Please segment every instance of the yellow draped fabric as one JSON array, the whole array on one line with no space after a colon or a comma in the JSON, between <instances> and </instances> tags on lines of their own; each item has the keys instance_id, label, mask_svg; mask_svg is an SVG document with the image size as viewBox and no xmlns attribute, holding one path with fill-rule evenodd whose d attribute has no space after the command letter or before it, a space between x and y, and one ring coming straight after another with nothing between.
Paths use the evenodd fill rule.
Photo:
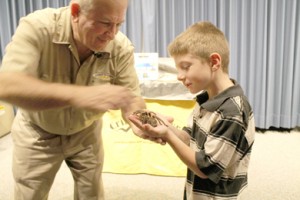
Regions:
<instances>
[{"instance_id":1,"label":"yellow draped fabric","mask_svg":"<svg viewBox=\"0 0 300 200\"><path fill-rule=\"evenodd\" d=\"M129 127L129 125L125 123L121 116L120 111L110 111L104 115L104 119L103 136L105 153L104 172L128 174L137 174L141 173L154 175L169 176L185 176L186 172L186 167L173 151L169 145L160 145L147 140L144 140L134 135ZM173 124L180 129L187 124L187 120L191 112L195 102L192 100L146 100L147 109L160 113L164 115L172 116L174 120Z\"/></svg>"}]
</instances>

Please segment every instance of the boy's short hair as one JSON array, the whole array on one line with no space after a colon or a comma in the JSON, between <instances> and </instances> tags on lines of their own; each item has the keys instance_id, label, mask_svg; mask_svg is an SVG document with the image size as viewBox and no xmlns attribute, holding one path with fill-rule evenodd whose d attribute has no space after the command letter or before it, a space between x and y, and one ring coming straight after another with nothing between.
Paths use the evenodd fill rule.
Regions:
<instances>
[{"instance_id":1,"label":"boy's short hair","mask_svg":"<svg viewBox=\"0 0 300 200\"><path fill-rule=\"evenodd\" d=\"M222 68L224 72L228 73L229 57L229 47L228 42L223 32L214 25L212 23L204 21L205 22L200 22L196 23L191 26L186 30L179 35L169 44L168 49L170 56L189 54L199 57L208 61L212 53L216 53L220 54L222 60L221 65L222 63Z\"/></svg>"}]
</instances>

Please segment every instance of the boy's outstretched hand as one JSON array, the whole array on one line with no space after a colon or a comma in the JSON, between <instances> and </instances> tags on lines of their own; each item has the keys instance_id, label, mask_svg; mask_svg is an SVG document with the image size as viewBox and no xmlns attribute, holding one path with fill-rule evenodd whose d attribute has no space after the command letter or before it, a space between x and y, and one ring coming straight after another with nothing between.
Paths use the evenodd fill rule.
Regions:
<instances>
[{"instance_id":1,"label":"boy's outstretched hand","mask_svg":"<svg viewBox=\"0 0 300 200\"><path fill-rule=\"evenodd\" d=\"M168 117L160 115L154 112L147 110L138 110L128 117L129 120L141 131L138 136L144 139L147 139L161 144L165 144L166 142L165 138L168 131L168 126L172 123L174 119L172 117Z\"/></svg>"}]
</instances>

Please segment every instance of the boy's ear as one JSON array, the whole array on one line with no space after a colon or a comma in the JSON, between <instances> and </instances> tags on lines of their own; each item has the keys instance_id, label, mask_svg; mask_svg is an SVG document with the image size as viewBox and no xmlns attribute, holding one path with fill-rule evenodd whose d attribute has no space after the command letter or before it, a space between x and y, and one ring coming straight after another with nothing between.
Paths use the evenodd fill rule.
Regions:
<instances>
[{"instance_id":1,"label":"boy's ear","mask_svg":"<svg viewBox=\"0 0 300 200\"><path fill-rule=\"evenodd\" d=\"M212 65L212 69L215 70L219 69L221 66L221 58L220 54L216 53L212 53L210 56L210 61Z\"/></svg>"},{"instance_id":2,"label":"boy's ear","mask_svg":"<svg viewBox=\"0 0 300 200\"><path fill-rule=\"evenodd\" d=\"M71 6L71 14L73 17L77 17L79 15L80 9L80 5L77 3L72 3Z\"/></svg>"}]
</instances>

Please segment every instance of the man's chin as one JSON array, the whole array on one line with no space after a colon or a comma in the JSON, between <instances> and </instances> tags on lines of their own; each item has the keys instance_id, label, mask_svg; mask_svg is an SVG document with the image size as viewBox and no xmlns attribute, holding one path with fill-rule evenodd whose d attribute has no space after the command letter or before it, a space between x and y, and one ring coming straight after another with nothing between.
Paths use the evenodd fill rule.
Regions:
<instances>
[{"instance_id":1,"label":"man's chin","mask_svg":"<svg viewBox=\"0 0 300 200\"><path fill-rule=\"evenodd\" d=\"M104 46L100 46L102 47L93 48L94 53L95 52L99 52L104 51L102 50L106 47Z\"/></svg>"},{"instance_id":2,"label":"man's chin","mask_svg":"<svg viewBox=\"0 0 300 200\"><path fill-rule=\"evenodd\" d=\"M96 44L98 45L94 45L95 48L94 49L95 52L103 51L109 43L109 41L105 41L107 42L103 42Z\"/></svg>"}]
</instances>

